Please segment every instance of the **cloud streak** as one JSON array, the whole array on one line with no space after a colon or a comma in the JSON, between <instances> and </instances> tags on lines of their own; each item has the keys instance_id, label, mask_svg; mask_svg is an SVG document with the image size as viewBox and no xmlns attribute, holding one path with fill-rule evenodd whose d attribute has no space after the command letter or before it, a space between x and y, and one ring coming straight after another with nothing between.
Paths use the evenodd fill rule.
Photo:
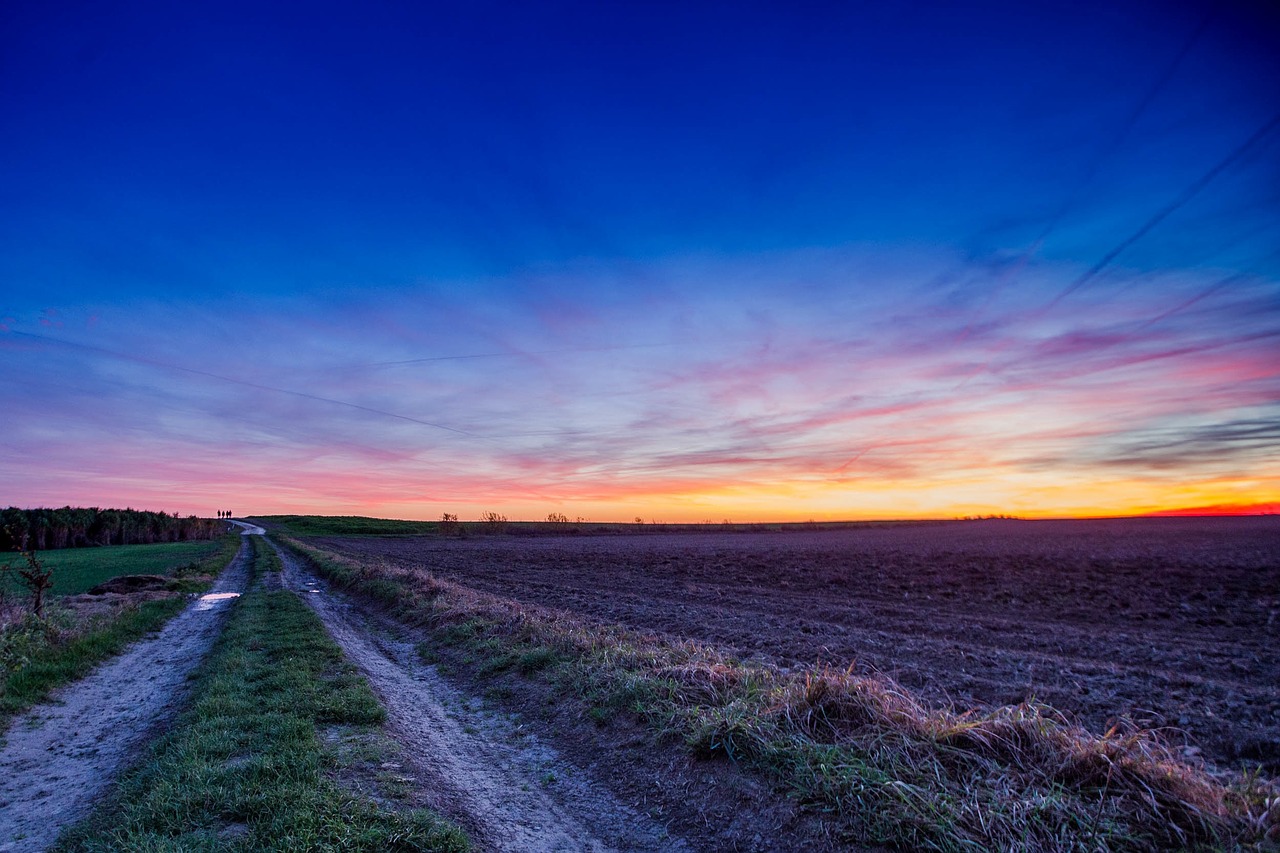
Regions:
<instances>
[{"instance_id":1,"label":"cloud streak","mask_svg":"<svg viewBox=\"0 0 1280 853\"><path fill-rule=\"evenodd\" d=\"M493 505L530 518L549 506L624 519L678 505L698 516L730 513L779 494L805 518L844 500L850 515L900 515L899 507L921 505L934 514L966 514L975 481L993 483L990 510L1070 514L1073 506L1033 505L1025 481L1130 480L1134 495L1154 495L1168 474L1259 481L1274 489L1280 374L1275 365L1274 287L1264 280L1236 277L1205 284L1200 276L1171 275L1043 321L1015 294L969 307L915 296L911 313L873 293L845 293L838 274L818 288L835 298L799 304L765 275L731 296L707 287L643 309L612 297L583 301L573 320L483 304L438 315L421 307L432 294L400 290L392 300L363 299L358 327L344 327L347 308L299 300L242 311L233 336L215 328L164 332L178 324L159 304L134 312L107 312L90 327L67 313L66 339L15 329L0 337L8 365L2 389L8 399L33 401L11 408L6 481L53 502L73 501L85 482L118 494L163 494L172 482L205 483L190 498L348 511L392 511L424 517ZM648 271L661 279L734 277L734 262L718 270L701 262ZM200 467L215 458L236 460L231 476ZM200 352L218 372L182 362L181 351ZM407 345L435 353L403 358ZM56 468L24 461L58 458ZM551 285L576 290L573 277Z\"/></svg>"}]
</instances>

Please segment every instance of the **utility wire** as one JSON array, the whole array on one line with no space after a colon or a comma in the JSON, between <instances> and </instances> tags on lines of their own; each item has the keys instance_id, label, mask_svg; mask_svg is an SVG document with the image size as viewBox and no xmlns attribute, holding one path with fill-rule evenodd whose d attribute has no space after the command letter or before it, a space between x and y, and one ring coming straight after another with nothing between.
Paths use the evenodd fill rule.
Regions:
<instances>
[{"instance_id":1,"label":"utility wire","mask_svg":"<svg viewBox=\"0 0 1280 853\"><path fill-rule=\"evenodd\" d=\"M1078 200L1083 189L1093 181L1104 162L1112 156L1162 90L1169 84L1182 62L1199 40L1214 15L1211 10L1189 35L1178 52L1143 96L1134 106L1109 142L1098 151L1076 186L1033 242L1030 252L1034 252L1050 235Z\"/></svg>"},{"instance_id":2,"label":"utility wire","mask_svg":"<svg viewBox=\"0 0 1280 853\"><path fill-rule=\"evenodd\" d=\"M1171 202L1159 210L1130 235L1109 251L1096 263L1060 292L1040 313L1048 313L1066 298L1092 280L1126 250L1148 234L1169 216L1192 200L1220 175L1235 164L1280 124L1280 112L1273 116L1249 137L1203 175L1193 182Z\"/></svg>"}]
</instances>

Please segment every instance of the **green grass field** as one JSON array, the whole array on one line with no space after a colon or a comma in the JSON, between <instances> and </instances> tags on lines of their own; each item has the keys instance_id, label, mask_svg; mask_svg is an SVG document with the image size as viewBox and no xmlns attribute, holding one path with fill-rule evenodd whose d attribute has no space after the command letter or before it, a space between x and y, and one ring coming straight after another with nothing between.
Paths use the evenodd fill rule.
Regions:
<instances>
[{"instance_id":1,"label":"green grass field","mask_svg":"<svg viewBox=\"0 0 1280 853\"><path fill-rule=\"evenodd\" d=\"M596 522L567 520L503 521L497 527L482 520L461 520L451 532L442 532L439 521L415 521L352 516L275 515L255 517L259 521L285 535L304 537L321 536L396 536L493 535L497 533L522 536L558 534L589 535L752 532L776 532L868 528L941 523L932 521L880 521L866 522L842 521L734 524L728 521L695 523L619 522Z\"/></svg>"},{"instance_id":2,"label":"green grass field","mask_svg":"<svg viewBox=\"0 0 1280 853\"><path fill-rule=\"evenodd\" d=\"M184 569L191 569L217 555L220 560L208 570L216 571L229 561L238 546L238 536L229 536L214 540L156 544L67 549L38 552L37 557L46 566L53 569L53 595L69 595L81 593L110 578L127 574L147 574L172 575ZM11 562L15 565L24 565L17 554L3 556L0 563ZM8 589L17 590L16 578L9 578L7 582Z\"/></svg>"},{"instance_id":3,"label":"green grass field","mask_svg":"<svg viewBox=\"0 0 1280 853\"><path fill-rule=\"evenodd\" d=\"M303 536L347 535L430 535L438 533L438 523L433 521L412 521L351 516L332 517L320 516L279 515L257 517L262 521L281 528L290 535Z\"/></svg>"}]
</instances>

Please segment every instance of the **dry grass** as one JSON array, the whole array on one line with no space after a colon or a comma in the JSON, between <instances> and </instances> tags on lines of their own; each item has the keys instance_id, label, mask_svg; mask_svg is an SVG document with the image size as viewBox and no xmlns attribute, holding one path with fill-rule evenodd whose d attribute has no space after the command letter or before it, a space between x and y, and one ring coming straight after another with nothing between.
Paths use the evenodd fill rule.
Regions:
<instances>
[{"instance_id":1,"label":"dry grass","mask_svg":"<svg viewBox=\"0 0 1280 853\"><path fill-rule=\"evenodd\" d=\"M664 640L482 593L386 562L366 563L292 543L334 581L379 597L404 619L431 627L440 639L511 658L531 650L553 650L559 663L540 676L561 679L587 702L628 710L699 755L724 755L774 777L805 802L829 814L836 830L847 840L917 849L1139 850L1181 848L1268 848L1280 841L1280 786L1256 776L1230 776L1184 762L1155 733L1124 725L1101 734L1085 730L1048 707L1034 702L965 713L925 706L889 678L821 668L791 673L736 660L716 648Z\"/></svg>"}]
</instances>

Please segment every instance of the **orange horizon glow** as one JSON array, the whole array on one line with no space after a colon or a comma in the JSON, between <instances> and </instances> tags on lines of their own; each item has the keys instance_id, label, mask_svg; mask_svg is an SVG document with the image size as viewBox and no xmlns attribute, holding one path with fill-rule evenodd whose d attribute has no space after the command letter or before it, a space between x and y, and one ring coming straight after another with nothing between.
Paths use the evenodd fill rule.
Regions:
<instances>
[{"instance_id":1,"label":"orange horizon glow","mask_svg":"<svg viewBox=\"0 0 1280 853\"><path fill-rule=\"evenodd\" d=\"M1167 485L1124 480L1046 487L1026 486L1012 478L997 490L989 480L956 484L949 490L912 488L911 484L886 482L863 486L857 493L844 486L806 482L776 483L758 487L700 484L689 491L596 493L578 502L555 497L490 493L490 499L409 501L384 493L375 481L348 482L351 498L301 494L306 482L291 495L273 497L260 490L250 495L227 487L206 495L200 487L131 498L48 496L25 506L127 506L195 515L213 515L216 507L230 509L238 515L308 515L353 516L424 521L438 520L444 512L472 521L493 510L515 521L543 521L551 512L596 523L634 523L637 517L646 523L772 523L915 520L942 520L1003 515L1026 519L1077 519L1100 518L1264 515L1280 513L1280 488L1274 478L1262 489L1257 481ZM1172 492L1167 501L1160 492Z\"/></svg>"},{"instance_id":2,"label":"orange horizon glow","mask_svg":"<svg viewBox=\"0 0 1280 853\"><path fill-rule=\"evenodd\" d=\"M1256 504L1225 504L1162 510L1146 513L1146 517L1198 517L1280 515L1280 502L1271 502Z\"/></svg>"}]
</instances>

